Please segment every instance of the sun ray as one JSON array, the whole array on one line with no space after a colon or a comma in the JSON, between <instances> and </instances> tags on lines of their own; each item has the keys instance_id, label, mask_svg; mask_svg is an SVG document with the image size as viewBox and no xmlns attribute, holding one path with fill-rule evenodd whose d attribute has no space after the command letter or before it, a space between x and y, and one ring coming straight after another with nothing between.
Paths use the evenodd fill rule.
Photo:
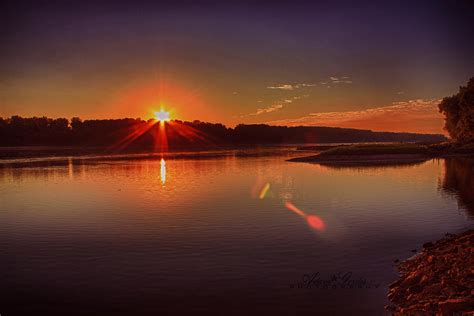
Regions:
<instances>
[{"instance_id":1,"label":"sun ray","mask_svg":"<svg viewBox=\"0 0 474 316\"><path fill-rule=\"evenodd\" d=\"M185 138L194 142L198 142L208 144L213 144L215 143L212 137L211 137L207 134L206 133L195 128L185 123L179 122L180 121L175 121L170 124L170 125L174 132Z\"/></svg>"},{"instance_id":2,"label":"sun ray","mask_svg":"<svg viewBox=\"0 0 474 316\"><path fill-rule=\"evenodd\" d=\"M167 128L170 124L164 121L161 121L158 123L158 127L155 134L154 150L162 153L168 151L168 143Z\"/></svg>"},{"instance_id":3,"label":"sun ray","mask_svg":"<svg viewBox=\"0 0 474 316\"><path fill-rule=\"evenodd\" d=\"M124 138L120 140L115 144L114 144L108 148L111 150L116 151L120 151L125 149L134 141L151 129L156 123L155 121L149 120L144 124L138 123L134 125L131 126L130 130L131 130Z\"/></svg>"}]
</instances>

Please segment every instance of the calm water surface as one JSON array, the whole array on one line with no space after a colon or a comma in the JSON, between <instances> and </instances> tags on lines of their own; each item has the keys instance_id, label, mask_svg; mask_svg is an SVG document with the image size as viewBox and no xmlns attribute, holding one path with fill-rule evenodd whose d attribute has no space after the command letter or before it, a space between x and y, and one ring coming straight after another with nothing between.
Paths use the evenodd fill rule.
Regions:
<instances>
[{"instance_id":1,"label":"calm water surface","mask_svg":"<svg viewBox=\"0 0 474 316\"><path fill-rule=\"evenodd\" d=\"M101 314L170 314L206 311L212 314L239 314L253 312L288 314L307 312L326 315L384 315L387 287L397 276L392 261L410 257L424 242L441 238L446 232L457 233L472 227L474 210L474 159L431 160L421 164L400 166L340 167L285 162L292 154L283 152L259 157L237 157L233 155L204 159L146 159L105 161L97 160L70 160L58 165L25 165L21 167L4 164L0 169L0 235L2 278L0 313L7 315L57 313L92 315ZM315 280L332 280L327 288Z\"/></svg>"}]
</instances>

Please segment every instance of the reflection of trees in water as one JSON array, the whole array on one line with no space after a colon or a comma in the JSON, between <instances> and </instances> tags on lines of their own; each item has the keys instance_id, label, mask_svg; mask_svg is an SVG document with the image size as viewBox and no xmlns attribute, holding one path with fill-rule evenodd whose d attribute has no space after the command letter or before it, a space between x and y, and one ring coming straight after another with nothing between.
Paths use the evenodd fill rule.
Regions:
<instances>
[{"instance_id":1,"label":"reflection of trees in water","mask_svg":"<svg viewBox=\"0 0 474 316\"><path fill-rule=\"evenodd\" d=\"M469 215L474 216L474 158L449 158L445 160L445 173L442 188L446 193L454 195L457 198L459 207L465 208L468 212Z\"/></svg>"}]
</instances>

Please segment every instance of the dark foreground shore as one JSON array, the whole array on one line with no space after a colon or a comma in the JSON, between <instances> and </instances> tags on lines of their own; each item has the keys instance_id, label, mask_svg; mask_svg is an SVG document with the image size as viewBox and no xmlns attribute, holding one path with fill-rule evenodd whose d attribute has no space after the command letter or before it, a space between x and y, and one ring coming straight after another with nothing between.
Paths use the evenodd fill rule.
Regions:
<instances>
[{"instance_id":1,"label":"dark foreground shore","mask_svg":"<svg viewBox=\"0 0 474 316\"><path fill-rule=\"evenodd\" d=\"M385 307L395 315L474 315L474 230L470 230L458 235L447 234L445 238L433 243L429 242L423 245L423 250L417 255L398 264L398 268L401 278L389 286L388 298L393 304Z\"/></svg>"}]
</instances>

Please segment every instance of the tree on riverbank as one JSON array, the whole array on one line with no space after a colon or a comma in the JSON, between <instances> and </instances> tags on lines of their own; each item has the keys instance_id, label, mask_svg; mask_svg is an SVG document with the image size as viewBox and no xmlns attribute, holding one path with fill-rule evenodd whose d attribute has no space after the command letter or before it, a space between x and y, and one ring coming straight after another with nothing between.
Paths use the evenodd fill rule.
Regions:
<instances>
[{"instance_id":1,"label":"tree on riverbank","mask_svg":"<svg viewBox=\"0 0 474 316\"><path fill-rule=\"evenodd\" d=\"M439 105L439 111L445 115L445 128L454 140L460 142L474 142L474 77L468 81L467 86L461 86L458 93L452 96L444 98Z\"/></svg>"},{"instance_id":2,"label":"tree on riverbank","mask_svg":"<svg viewBox=\"0 0 474 316\"><path fill-rule=\"evenodd\" d=\"M0 146L76 146L107 147L122 143L121 147L139 149L154 149L156 145L166 141L169 148L196 147L215 147L223 145L240 145L244 144L255 145L265 144L312 143L342 143L375 142L438 142L447 140L443 135L387 132L375 132L368 130L314 126L285 127L260 124L249 125L241 124L232 129L218 123L209 123L197 121L190 122L175 120L166 123L161 127L158 121L126 118L122 119L82 120L76 117L70 121L64 118L54 119L43 117L24 118L19 116L13 116L5 119L0 117Z\"/></svg>"}]
</instances>

